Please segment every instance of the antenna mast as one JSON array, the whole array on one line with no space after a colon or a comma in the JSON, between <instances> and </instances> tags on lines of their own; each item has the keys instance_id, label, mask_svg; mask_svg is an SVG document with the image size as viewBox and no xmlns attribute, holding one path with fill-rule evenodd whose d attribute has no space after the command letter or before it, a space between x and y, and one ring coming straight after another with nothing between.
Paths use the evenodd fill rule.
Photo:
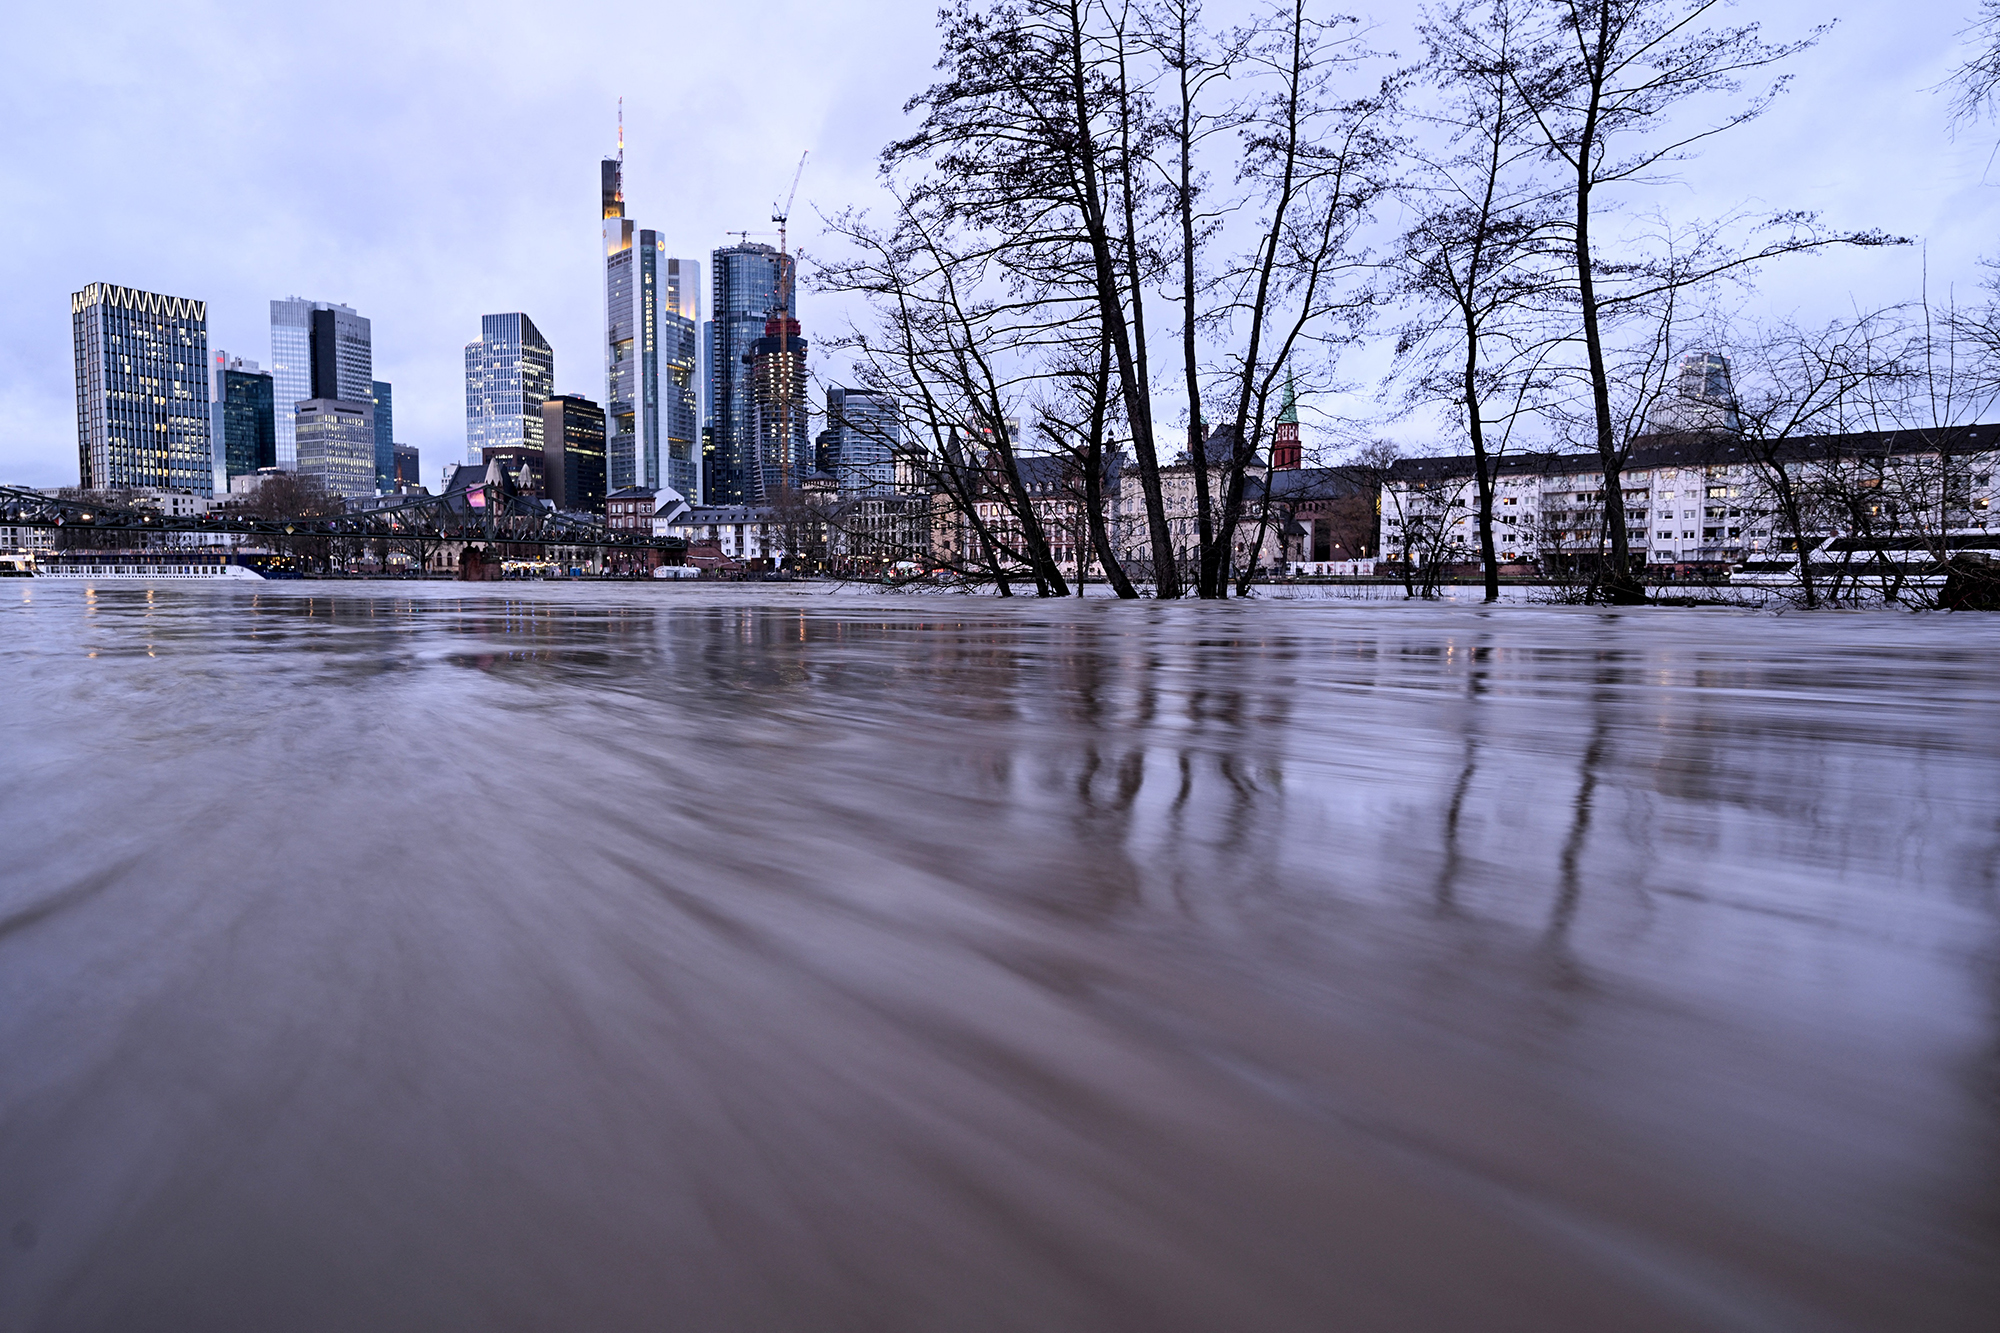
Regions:
<instances>
[{"instance_id":1,"label":"antenna mast","mask_svg":"<svg viewBox=\"0 0 2000 1333\"><path fill-rule=\"evenodd\" d=\"M624 156L623 98L622 94L618 99L617 152L618 160L622 168Z\"/></svg>"}]
</instances>

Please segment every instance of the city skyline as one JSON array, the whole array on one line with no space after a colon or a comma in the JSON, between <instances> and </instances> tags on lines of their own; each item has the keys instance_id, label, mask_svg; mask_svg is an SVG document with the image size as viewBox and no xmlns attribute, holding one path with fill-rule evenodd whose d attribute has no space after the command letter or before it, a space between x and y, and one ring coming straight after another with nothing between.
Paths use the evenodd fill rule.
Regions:
<instances>
[{"instance_id":1,"label":"city skyline","mask_svg":"<svg viewBox=\"0 0 2000 1333\"><path fill-rule=\"evenodd\" d=\"M601 361L586 351L602 324L602 255L575 219L613 140L617 97L625 94L632 131L625 186L679 254L703 254L741 228L760 232L802 146L814 150L792 221L796 250L822 249L815 212L879 203L872 174L879 146L907 130L900 102L930 81L936 41L928 6L891 7L865 31L803 6L779 6L760 22L706 14L673 29L687 79L665 88L630 87L595 63L588 17L505 12L519 33L459 47L421 26L395 23L355 66L356 95L333 107L247 72L283 64L230 45L247 39L189 15L118 10L130 46L94 50L62 15L27 15L22 47L56 53L49 66L0 94L19 114L27 142L0 171L14 190L16 246L0 257L0 292L12 317L0 334L0 478L30 484L73 483L74 406L61 300L97 280L189 296L209 305L212 343L266 363L265 303L291 292L335 295L376 322L376 376L397 385L397 432L437 465L463 436L458 353L468 321L496 308L533 310L553 344L574 350L556 391L602 398ZM1944 134L1944 99L1929 93L1956 60L1957 12L1902 15L1866 8L1846 11L1787 93L1747 135L1709 150L1686 174L1691 214L1743 199L1819 208L1833 220L1920 236L1927 247L1778 266L1764 277L1759 303L1812 316L1903 297L1927 267L1936 285L1974 283L1997 205L1986 179L1990 141ZM135 235L114 230L111 216L77 215L57 204L78 154L88 155L95 174L140 189L172 156L155 141L173 119L147 110L144 78L107 90L149 42L195 52L197 37L215 42L188 85L146 93L231 129L215 143L204 198ZM342 164L369 164L355 199L325 211L300 194L266 139L308 134ZM549 50L536 78L491 95L521 112L514 138L489 142L455 128L515 45ZM776 31L767 54L794 93L779 105L718 96L744 79L710 56L739 48L755 32ZM1758 8L1773 34L1803 32L1820 9L1789 3ZM807 333L823 345L849 314L836 299L813 296ZM1407 5L1382 14L1386 45L1407 47ZM431 93L406 90L406 63L436 62ZM509 159L535 159L534 190L519 190ZM845 365L815 357L815 380L842 382ZM304 38L281 26L260 37L275 51ZM84 107L55 133L51 107Z\"/></svg>"}]
</instances>

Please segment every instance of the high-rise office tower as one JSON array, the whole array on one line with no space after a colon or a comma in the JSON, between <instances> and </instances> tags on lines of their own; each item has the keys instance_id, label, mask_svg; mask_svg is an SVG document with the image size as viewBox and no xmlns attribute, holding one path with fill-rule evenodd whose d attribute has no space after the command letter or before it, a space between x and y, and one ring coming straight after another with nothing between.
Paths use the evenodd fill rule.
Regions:
<instances>
[{"instance_id":1,"label":"high-rise office tower","mask_svg":"<svg viewBox=\"0 0 2000 1333\"><path fill-rule=\"evenodd\" d=\"M606 414L600 405L584 397L564 395L550 398L543 404L545 493L558 509L603 514L606 491Z\"/></svg>"},{"instance_id":2,"label":"high-rise office tower","mask_svg":"<svg viewBox=\"0 0 2000 1333\"><path fill-rule=\"evenodd\" d=\"M355 400L320 398L304 400L295 405L296 470L301 477L315 478L328 492L350 498L373 497L377 492L374 458L375 452L374 405L365 397Z\"/></svg>"},{"instance_id":3,"label":"high-rise office tower","mask_svg":"<svg viewBox=\"0 0 2000 1333\"><path fill-rule=\"evenodd\" d=\"M763 243L746 242L713 251L711 267L712 294L708 335L708 413L712 431L713 465L704 499L710 504L754 504L763 500L763 473L759 460L755 408L748 359L752 346L764 333L775 307L791 308L790 291L780 292L781 271L790 266L777 250Z\"/></svg>"},{"instance_id":4,"label":"high-rise office tower","mask_svg":"<svg viewBox=\"0 0 2000 1333\"><path fill-rule=\"evenodd\" d=\"M515 312L482 316L482 338L465 346L467 457L470 463L482 463L484 449L514 447L539 451L544 447L542 407L553 391L553 350L527 315Z\"/></svg>"},{"instance_id":5,"label":"high-rise office tower","mask_svg":"<svg viewBox=\"0 0 2000 1333\"><path fill-rule=\"evenodd\" d=\"M784 491L798 488L805 473L813 470L814 460L808 427L806 362L808 348L797 321L782 309L774 310L766 322L765 335L753 341L746 356L752 412L753 477L759 488L755 503L767 503Z\"/></svg>"},{"instance_id":6,"label":"high-rise office tower","mask_svg":"<svg viewBox=\"0 0 2000 1333\"><path fill-rule=\"evenodd\" d=\"M620 155L601 162L602 235L605 260L607 466L610 488L669 485L691 497L699 493L701 465L698 431L701 422L699 367L701 266L695 261L668 257L661 233L640 227L626 215L622 186L622 128Z\"/></svg>"},{"instance_id":7,"label":"high-rise office tower","mask_svg":"<svg viewBox=\"0 0 2000 1333\"><path fill-rule=\"evenodd\" d=\"M95 282L71 296L81 485L86 488L159 487L213 494L213 474L205 303Z\"/></svg>"},{"instance_id":8,"label":"high-rise office tower","mask_svg":"<svg viewBox=\"0 0 2000 1333\"><path fill-rule=\"evenodd\" d=\"M699 358L700 339L701 271L699 261L670 257L666 259L666 301L661 323L663 387L667 460L658 481L672 487L692 503L699 502L701 458L699 431L701 420Z\"/></svg>"},{"instance_id":9,"label":"high-rise office tower","mask_svg":"<svg viewBox=\"0 0 2000 1333\"><path fill-rule=\"evenodd\" d=\"M1741 427L1732 384L1730 362L1722 354L1706 351L1688 351L1681 358L1674 388L1665 393L1652 415L1650 424L1655 431L1682 432L1735 432Z\"/></svg>"},{"instance_id":10,"label":"high-rise office tower","mask_svg":"<svg viewBox=\"0 0 2000 1333\"><path fill-rule=\"evenodd\" d=\"M370 401L372 397L372 323L345 305L294 298L270 302L278 467L296 468L296 403L309 399Z\"/></svg>"},{"instance_id":11,"label":"high-rise office tower","mask_svg":"<svg viewBox=\"0 0 2000 1333\"><path fill-rule=\"evenodd\" d=\"M842 496L887 496L895 493L894 455L900 444L900 415L895 397L876 391L829 386L826 395L828 451Z\"/></svg>"},{"instance_id":12,"label":"high-rise office tower","mask_svg":"<svg viewBox=\"0 0 2000 1333\"><path fill-rule=\"evenodd\" d=\"M393 431L393 401L392 386L389 382L371 381L371 400L374 407L375 451L375 468L378 492L387 493L395 488L395 471Z\"/></svg>"},{"instance_id":13,"label":"high-rise office tower","mask_svg":"<svg viewBox=\"0 0 2000 1333\"><path fill-rule=\"evenodd\" d=\"M400 492L406 487L419 485L420 450L415 446L396 444L394 448L394 479L395 489Z\"/></svg>"},{"instance_id":14,"label":"high-rise office tower","mask_svg":"<svg viewBox=\"0 0 2000 1333\"><path fill-rule=\"evenodd\" d=\"M274 383L271 373L259 369L257 362L218 351L211 356L209 389L215 494L227 493L230 479L276 466L276 443Z\"/></svg>"}]
</instances>

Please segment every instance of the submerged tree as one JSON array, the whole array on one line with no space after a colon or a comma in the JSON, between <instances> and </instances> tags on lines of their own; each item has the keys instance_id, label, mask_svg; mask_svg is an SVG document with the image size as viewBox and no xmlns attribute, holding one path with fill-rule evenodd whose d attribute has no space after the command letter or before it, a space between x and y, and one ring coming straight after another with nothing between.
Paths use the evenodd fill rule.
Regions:
<instances>
[{"instance_id":1,"label":"submerged tree","mask_svg":"<svg viewBox=\"0 0 2000 1333\"><path fill-rule=\"evenodd\" d=\"M1427 48L1420 75L1438 98L1423 119L1443 134L1442 152L1413 151L1413 167L1401 190L1413 218L1400 240L1398 293L1417 308L1397 340L1413 403L1448 402L1461 413L1473 455L1477 535L1487 601L1500 596L1494 519L1495 461L1546 379L1540 372L1559 328L1551 318L1559 240L1555 189L1543 171L1534 122L1516 88L1521 42L1516 0L1462 0L1448 9L1428 14L1419 29Z\"/></svg>"},{"instance_id":2,"label":"submerged tree","mask_svg":"<svg viewBox=\"0 0 2000 1333\"><path fill-rule=\"evenodd\" d=\"M1896 240L1876 232L1824 234L1811 214L1784 212L1761 219L1752 230L1771 239L1733 243L1734 226L1704 228L1702 243L1666 254L1601 233L1624 190L1661 181L1664 169L1687 158L1707 139L1757 118L1785 85L1782 77L1708 121L1689 121L1690 103L1729 98L1741 92L1742 82L1810 47L1823 29L1789 43L1766 43L1757 25L1716 23L1724 0L1535 0L1532 39L1524 48L1514 81L1549 158L1565 178L1568 297L1573 302L1584 363L1580 368L1608 498L1621 493L1625 444L1615 420L1615 346L1622 325L1646 312L1663 293L1682 292L1771 258L1838 243L1881 245ZM1606 503L1608 563L1601 595L1614 602L1642 599L1622 504Z\"/></svg>"}]
</instances>

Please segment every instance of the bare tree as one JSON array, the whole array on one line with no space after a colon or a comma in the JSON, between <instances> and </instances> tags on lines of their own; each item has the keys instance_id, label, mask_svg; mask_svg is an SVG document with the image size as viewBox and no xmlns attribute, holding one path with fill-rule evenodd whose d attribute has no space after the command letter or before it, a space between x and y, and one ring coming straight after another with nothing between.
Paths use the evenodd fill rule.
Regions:
<instances>
[{"instance_id":1,"label":"bare tree","mask_svg":"<svg viewBox=\"0 0 2000 1333\"><path fill-rule=\"evenodd\" d=\"M1660 182L1670 164L1687 160L1704 140L1757 118L1785 84L1781 77L1710 122L1688 123L1684 103L1738 94L1741 83L1814 44L1823 28L1791 43L1767 44L1755 24L1717 24L1723 0L1537 0L1533 40L1517 67L1515 83L1551 159L1567 176L1570 283L1585 361L1583 368L1607 496L1621 492L1622 443L1614 418L1612 341L1622 320L1667 290L1685 290L1773 257L1840 243L1881 244L1897 240L1877 233L1821 234L1812 214L1782 213L1763 219L1758 228L1775 240L1727 245L1722 227L1711 229L1707 242L1664 257L1635 248L1611 255L1596 226L1614 212L1616 196L1629 187ZM1610 601L1641 601L1622 504L1606 506L1610 566L1601 594Z\"/></svg>"},{"instance_id":2,"label":"bare tree","mask_svg":"<svg viewBox=\"0 0 2000 1333\"><path fill-rule=\"evenodd\" d=\"M1981 0L1978 17L1961 32L1960 36L1971 49L1971 53L1946 82L1952 94L1951 112L1954 123L1963 126L1990 117L2000 102L2000 0Z\"/></svg>"},{"instance_id":3,"label":"bare tree","mask_svg":"<svg viewBox=\"0 0 2000 1333\"><path fill-rule=\"evenodd\" d=\"M1800 600L1807 609L1816 609L1839 590L1823 588L1813 554L1852 507L1839 501L1841 471L1847 466L1839 442L1856 421L1856 406L1871 397L1869 381L1900 374L1902 344L1892 312L1878 312L1812 329L1785 324L1734 338L1737 439L1759 482L1761 515L1773 525L1772 547L1796 553Z\"/></svg>"},{"instance_id":4,"label":"bare tree","mask_svg":"<svg viewBox=\"0 0 2000 1333\"><path fill-rule=\"evenodd\" d=\"M1008 565L1023 566L1042 595L1064 596L1067 591L1019 468L1009 406L1043 372L1038 357L1069 340L1063 303L1009 294L994 280L995 250L969 236L956 248L945 240L949 222L910 200L899 200L894 229L882 230L851 214L832 219L830 228L848 244L852 257L824 267L821 287L861 294L876 312L876 328L834 342L856 354L856 371L864 384L896 395L912 433L927 443L942 488L974 535L979 565L1006 594L1011 591ZM1000 526L989 520L988 504L1004 505L1010 521Z\"/></svg>"},{"instance_id":5,"label":"bare tree","mask_svg":"<svg viewBox=\"0 0 2000 1333\"><path fill-rule=\"evenodd\" d=\"M1262 70L1267 91L1245 118L1240 179L1257 222L1253 245L1222 278L1227 297L1209 317L1218 332L1234 332L1234 342L1221 338L1220 375L1233 402L1234 449L1227 455L1218 529L1200 568L1203 596L1225 596L1231 580L1236 530L1243 517L1246 478L1274 420L1273 404L1302 347L1315 344L1331 350L1357 337L1379 298L1360 236L1387 184L1397 143L1391 131L1401 92L1393 76L1358 97L1339 97L1341 82L1374 55L1359 41L1352 18L1315 19L1296 1L1273 12L1264 30L1245 39L1246 60ZM1205 445L1193 455L1198 474L1209 462ZM1242 586L1244 591L1257 562L1253 548Z\"/></svg>"},{"instance_id":6,"label":"bare tree","mask_svg":"<svg viewBox=\"0 0 2000 1333\"><path fill-rule=\"evenodd\" d=\"M1100 7L1091 0L1023 0L990 4L961 0L943 13L942 79L910 101L907 110L923 113L918 132L884 150L885 173L917 174L907 193L917 211L980 234L993 261L1008 271L1016 295L1053 304L1089 304L1108 337L1147 512L1156 596L1176 597L1181 590L1161 492L1151 399L1152 373L1145 300L1160 271L1158 256L1141 233L1155 186L1147 164L1160 125L1132 64L1143 49L1130 27L1130 9Z\"/></svg>"},{"instance_id":7,"label":"bare tree","mask_svg":"<svg viewBox=\"0 0 2000 1333\"><path fill-rule=\"evenodd\" d=\"M1533 121L1515 86L1520 42L1515 0L1462 0L1448 9L1427 14L1420 30L1426 45L1421 82L1439 91L1438 105L1424 118L1446 135L1443 154L1413 153L1415 170L1401 188L1412 216L1400 245L1401 294L1417 302L1420 312L1401 331L1397 349L1411 379L1409 396L1419 402L1449 401L1462 415L1474 460L1479 551L1488 602L1499 597L1498 559L1494 529L1494 462L1543 380L1538 373L1552 345L1549 309L1558 240L1554 190L1541 172Z\"/></svg>"}]
</instances>

